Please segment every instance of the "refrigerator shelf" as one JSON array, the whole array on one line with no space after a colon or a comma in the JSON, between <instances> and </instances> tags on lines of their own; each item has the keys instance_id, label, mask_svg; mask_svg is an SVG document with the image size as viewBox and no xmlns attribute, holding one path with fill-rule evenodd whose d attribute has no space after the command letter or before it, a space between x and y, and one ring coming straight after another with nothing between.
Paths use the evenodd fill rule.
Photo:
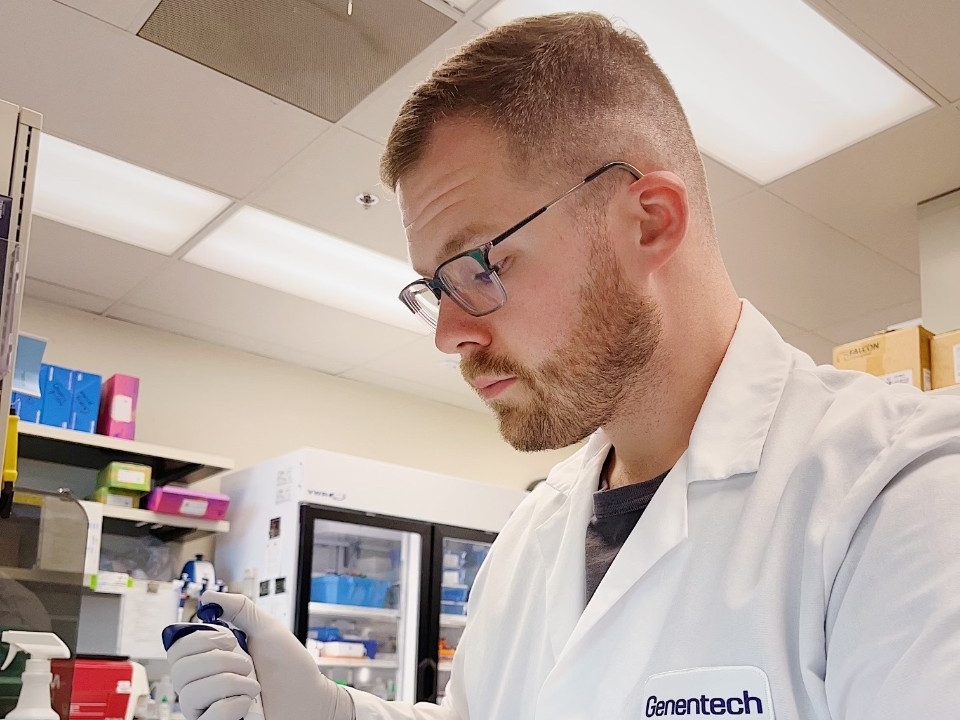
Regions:
<instances>
[{"instance_id":1,"label":"refrigerator shelf","mask_svg":"<svg viewBox=\"0 0 960 720\"><path fill-rule=\"evenodd\" d=\"M440 623L441 627L465 627L467 622L467 616L441 613L440 618Z\"/></svg>"},{"instance_id":2,"label":"refrigerator shelf","mask_svg":"<svg viewBox=\"0 0 960 720\"><path fill-rule=\"evenodd\" d=\"M437 668L439 672L449 673L452 672L453 665L453 661L442 661L438 663Z\"/></svg>"},{"instance_id":3,"label":"refrigerator shelf","mask_svg":"<svg viewBox=\"0 0 960 720\"><path fill-rule=\"evenodd\" d=\"M310 602L309 607L309 616L362 618L389 621L400 621L400 611L395 609L378 608L327 603L320 603Z\"/></svg>"},{"instance_id":4,"label":"refrigerator shelf","mask_svg":"<svg viewBox=\"0 0 960 720\"><path fill-rule=\"evenodd\" d=\"M360 668L383 669L397 669L399 666L397 660L387 660L360 658L355 659L351 658L338 658L332 657L326 658L322 657L317 660L318 667L323 668Z\"/></svg>"}]
</instances>

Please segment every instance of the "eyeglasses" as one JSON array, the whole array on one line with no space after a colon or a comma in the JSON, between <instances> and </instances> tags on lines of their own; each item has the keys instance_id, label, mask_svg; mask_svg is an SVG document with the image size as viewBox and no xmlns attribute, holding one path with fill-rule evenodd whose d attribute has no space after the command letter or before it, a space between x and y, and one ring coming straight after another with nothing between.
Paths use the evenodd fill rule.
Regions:
<instances>
[{"instance_id":1,"label":"eyeglasses","mask_svg":"<svg viewBox=\"0 0 960 720\"><path fill-rule=\"evenodd\" d=\"M485 244L453 256L438 266L432 278L421 278L404 287L399 296L402 303L435 330L438 325L441 297L444 293L471 316L480 317L496 311L506 303L507 294L498 274L499 266L490 264L489 255L491 250L582 187L614 168L626 170L636 179L642 178L643 174L631 164L620 161L608 163L593 171L577 184Z\"/></svg>"}]
</instances>

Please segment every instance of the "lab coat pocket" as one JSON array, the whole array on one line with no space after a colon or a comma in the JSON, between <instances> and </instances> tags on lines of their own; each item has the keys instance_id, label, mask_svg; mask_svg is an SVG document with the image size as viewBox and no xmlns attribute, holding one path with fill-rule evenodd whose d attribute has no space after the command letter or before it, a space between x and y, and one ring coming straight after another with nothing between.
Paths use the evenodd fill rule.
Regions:
<instances>
[{"instance_id":1,"label":"lab coat pocket","mask_svg":"<svg viewBox=\"0 0 960 720\"><path fill-rule=\"evenodd\" d=\"M775 716L768 679L763 670L753 666L720 666L684 669L652 675L645 680L640 691L632 694L633 716L645 718L688 718L693 720L721 716L743 716L755 720L772 720Z\"/></svg>"}]
</instances>

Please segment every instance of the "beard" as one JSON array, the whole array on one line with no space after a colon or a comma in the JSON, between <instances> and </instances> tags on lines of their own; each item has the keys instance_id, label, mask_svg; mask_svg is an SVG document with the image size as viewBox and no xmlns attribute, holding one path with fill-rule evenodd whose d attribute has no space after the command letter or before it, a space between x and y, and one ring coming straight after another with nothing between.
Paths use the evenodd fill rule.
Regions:
<instances>
[{"instance_id":1,"label":"beard","mask_svg":"<svg viewBox=\"0 0 960 720\"><path fill-rule=\"evenodd\" d=\"M513 375L526 391L518 400L495 400L489 403L498 418L501 435L516 449L525 452L564 448L582 440L626 410L623 400L650 374L649 367L660 341L661 319L658 307L650 298L636 296L624 279L619 262L596 243L592 243L586 283L579 292L580 315L568 341L549 358L534 369L482 349L461 361L461 371L465 378L487 375Z\"/></svg>"}]
</instances>

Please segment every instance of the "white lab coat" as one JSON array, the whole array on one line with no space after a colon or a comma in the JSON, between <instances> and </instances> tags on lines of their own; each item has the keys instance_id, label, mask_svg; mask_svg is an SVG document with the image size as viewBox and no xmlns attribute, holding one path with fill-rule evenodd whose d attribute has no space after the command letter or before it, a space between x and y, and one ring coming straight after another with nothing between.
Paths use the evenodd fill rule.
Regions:
<instances>
[{"instance_id":1,"label":"white lab coat","mask_svg":"<svg viewBox=\"0 0 960 720\"><path fill-rule=\"evenodd\" d=\"M759 313L745 301L737 330L692 432L689 447L664 481L587 606L585 599L584 538L609 441L599 432L520 505L497 540L472 592L469 624L456 654L443 706L390 704L356 693L357 720L417 718L443 720L614 720L649 717L654 709L643 688L652 675L695 668L754 667L767 675L773 716L780 720L907 720L960 717L960 398L924 395L908 386L889 386L872 376L815 366L809 357L785 343Z\"/></svg>"}]
</instances>

